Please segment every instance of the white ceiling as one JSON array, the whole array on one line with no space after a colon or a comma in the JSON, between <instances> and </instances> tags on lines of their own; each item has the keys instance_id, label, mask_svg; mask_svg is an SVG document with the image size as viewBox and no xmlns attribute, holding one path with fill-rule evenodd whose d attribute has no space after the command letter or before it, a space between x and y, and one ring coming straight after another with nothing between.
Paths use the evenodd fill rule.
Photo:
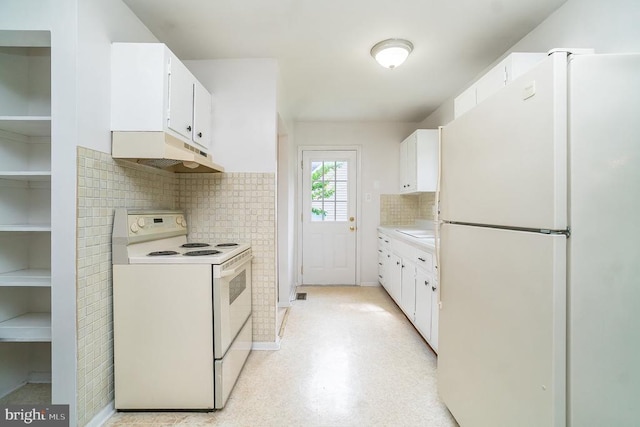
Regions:
<instances>
[{"instance_id":1,"label":"white ceiling","mask_svg":"<svg viewBox=\"0 0 640 427\"><path fill-rule=\"evenodd\" d=\"M299 121L421 121L445 100L458 94L473 78L567 0L236 0L123 0L147 27L181 59L275 58L278 62L283 88L284 101L293 119ZM368 52L374 44L386 38L406 38L414 44L414 51L401 67L391 70L378 66Z\"/></svg>"}]
</instances>

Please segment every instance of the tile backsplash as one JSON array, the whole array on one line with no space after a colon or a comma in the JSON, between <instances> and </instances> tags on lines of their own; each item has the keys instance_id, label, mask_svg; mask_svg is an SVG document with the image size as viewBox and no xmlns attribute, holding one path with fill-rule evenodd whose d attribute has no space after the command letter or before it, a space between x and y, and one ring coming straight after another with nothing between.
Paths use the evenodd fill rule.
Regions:
<instances>
[{"instance_id":1,"label":"tile backsplash","mask_svg":"<svg viewBox=\"0 0 640 427\"><path fill-rule=\"evenodd\" d=\"M179 174L179 205L185 212L190 225L190 239L196 241L228 241L247 242L251 244L254 258L252 263L253 335L254 341L274 342L276 337L276 283L275 244L276 240L275 209L276 196L275 191L275 173L225 173L223 174Z\"/></svg>"},{"instance_id":2,"label":"tile backsplash","mask_svg":"<svg viewBox=\"0 0 640 427\"><path fill-rule=\"evenodd\" d=\"M418 220L434 220L433 209L435 202L435 193L430 193L425 193L406 195L391 194L389 195L380 195L380 225L385 226L413 225Z\"/></svg>"},{"instance_id":3,"label":"tile backsplash","mask_svg":"<svg viewBox=\"0 0 640 427\"><path fill-rule=\"evenodd\" d=\"M276 342L276 331L275 174L263 173L177 174L121 160L112 160L111 155L78 146L77 155L77 271L78 425L85 425L114 398L111 239L114 209L121 207L144 209L181 209L186 212L190 230L189 239L207 241L241 241L251 243L253 252L253 291L254 341Z\"/></svg>"},{"instance_id":4,"label":"tile backsplash","mask_svg":"<svg viewBox=\"0 0 640 427\"><path fill-rule=\"evenodd\" d=\"M114 398L111 242L114 208L131 207L143 209L174 209L176 205L177 180L175 174L124 161L114 161L110 155L78 146L77 155L78 174L77 179L77 320L78 370L77 374L78 388L78 425L85 425Z\"/></svg>"}]
</instances>

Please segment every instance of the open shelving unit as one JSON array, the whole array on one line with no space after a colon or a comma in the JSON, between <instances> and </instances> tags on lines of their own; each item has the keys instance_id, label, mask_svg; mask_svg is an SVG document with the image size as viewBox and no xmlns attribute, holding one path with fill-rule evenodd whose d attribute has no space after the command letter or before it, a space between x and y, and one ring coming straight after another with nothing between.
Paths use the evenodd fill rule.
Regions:
<instances>
[{"instance_id":1,"label":"open shelving unit","mask_svg":"<svg viewBox=\"0 0 640 427\"><path fill-rule=\"evenodd\" d=\"M0 367L0 398L26 383L48 381L51 377L51 140L51 48L42 45L34 46L3 46L0 39L0 152L0 358L3 362Z\"/></svg>"}]
</instances>

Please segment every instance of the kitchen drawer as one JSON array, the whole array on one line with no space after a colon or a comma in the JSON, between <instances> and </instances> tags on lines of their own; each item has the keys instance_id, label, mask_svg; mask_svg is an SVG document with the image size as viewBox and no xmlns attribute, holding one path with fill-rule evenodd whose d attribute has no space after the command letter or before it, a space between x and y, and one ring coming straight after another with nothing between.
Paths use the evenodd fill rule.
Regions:
<instances>
[{"instance_id":1,"label":"kitchen drawer","mask_svg":"<svg viewBox=\"0 0 640 427\"><path fill-rule=\"evenodd\" d=\"M415 262L418 267L428 272L434 272L434 256L432 253L424 251L417 249L415 255Z\"/></svg>"},{"instance_id":2,"label":"kitchen drawer","mask_svg":"<svg viewBox=\"0 0 640 427\"><path fill-rule=\"evenodd\" d=\"M382 233L378 233L378 240L379 248L381 247L387 249L389 249L391 245L391 241L390 237Z\"/></svg>"},{"instance_id":3,"label":"kitchen drawer","mask_svg":"<svg viewBox=\"0 0 640 427\"><path fill-rule=\"evenodd\" d=\"M397 255L404 259L414 261L416 257L416 251L419 250L415 247L410 245L396 239L391 240L392 247L392 251Z\"/></svg>"}]
</instances>

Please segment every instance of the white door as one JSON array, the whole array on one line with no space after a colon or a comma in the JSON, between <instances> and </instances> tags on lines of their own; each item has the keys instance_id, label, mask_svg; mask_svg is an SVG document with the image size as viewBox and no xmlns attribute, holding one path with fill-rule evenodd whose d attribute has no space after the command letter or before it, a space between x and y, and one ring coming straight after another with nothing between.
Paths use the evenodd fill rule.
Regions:
<instances>
[{"instance_id":1,"label":"white door","mask_svg":"<svg viewBox=\"0 0 640 427\"><path fill-rule=\"evenodd\" d=\"M357 193L357 152L352 150L339 151L305 150L303 154L302 205L302 284L317 285L356 285L356 279Z\"/></svg>"}]
</instances>

